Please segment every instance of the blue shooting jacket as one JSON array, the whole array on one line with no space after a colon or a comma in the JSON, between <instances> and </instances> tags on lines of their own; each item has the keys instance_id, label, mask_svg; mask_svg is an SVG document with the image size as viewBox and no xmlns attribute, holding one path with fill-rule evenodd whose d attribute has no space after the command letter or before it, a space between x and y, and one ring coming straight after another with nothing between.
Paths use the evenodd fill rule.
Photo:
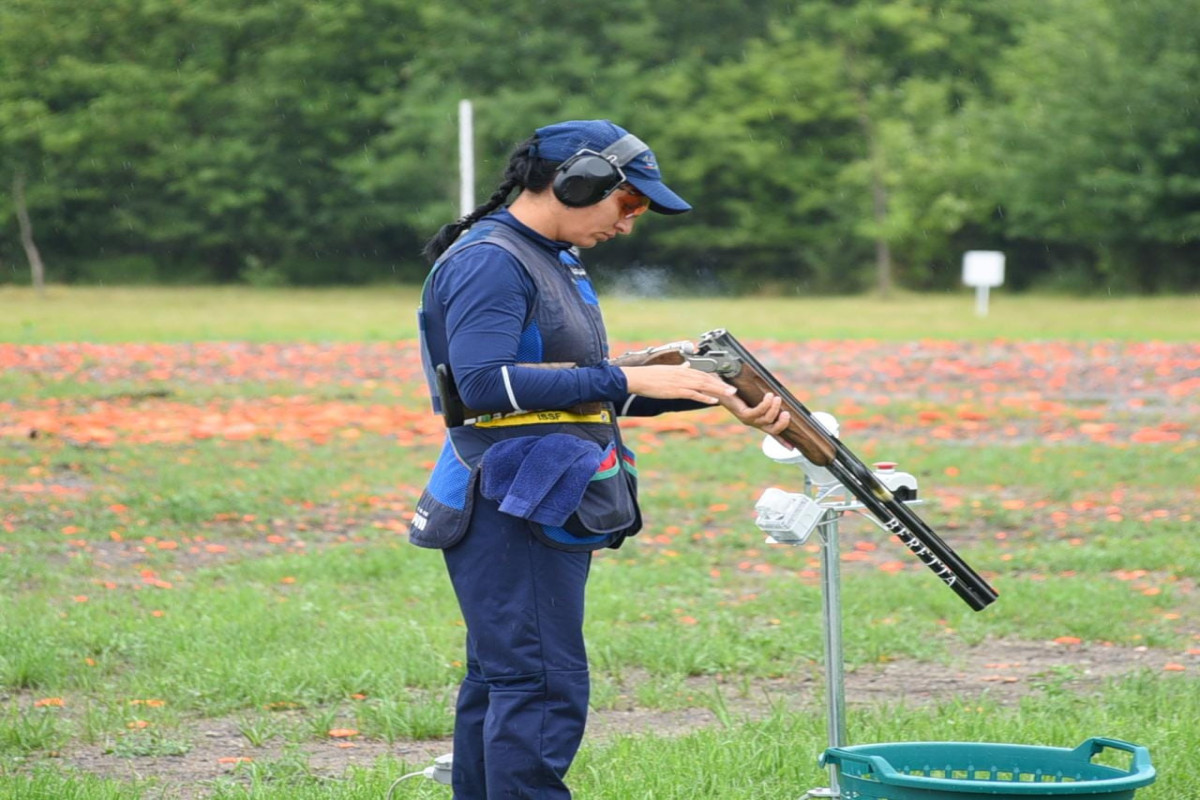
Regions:
<instances>
[{"instance_id":1,"label":"blue shooting jacket","mask_svg":"<svg viewBox=\"0 0 1200 800\"><path fill-rule=\"evenodd\" d=\"M418 314L423 364L435 413L441 413L443 401L435 374L437 365L447 365L467 406L500 415L512 415L500 424L467 424L450 428L410 525L410 542L423 547L448 548L469 534L481 468L507 469L511 481L491 483L511 489L508 506L522 511L536 535L548 545L571 551L615 547L641 528L634 454L623 444L617 421L618 408L627 413L631 404L622 370L607 364L609 346L596 292L573 247L538 235L503 210L478 222L454 243L433 266L423 288ZM598 409L580 421L521 422L532 418L519 413L570 409L582 403ZM546 465L554 464L554 443L575 472L530 466L524 470L512 460L532 453ZM585 486L573 513L556 526L563 497L554 496L557 489L568 491L572 506L579 485ZM636 397L642 413L655 413L673 406ZM550 369L524 365L568 362L576 367ZM516 495L541 499L541 505L530 509ZM550 446L535 447L532 438L549 438ZM528 485L546 475L547 486ZM581 483L579 469L591 472Z\"/></svg>"}]
</instances>

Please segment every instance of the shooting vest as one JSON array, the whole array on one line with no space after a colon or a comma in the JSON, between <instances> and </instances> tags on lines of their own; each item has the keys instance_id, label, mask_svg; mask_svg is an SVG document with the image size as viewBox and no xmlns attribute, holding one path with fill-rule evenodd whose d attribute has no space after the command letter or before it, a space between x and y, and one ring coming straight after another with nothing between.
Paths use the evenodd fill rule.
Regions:
<instances>
[{"instance_id":1,"label":"shooting vest","mask_svg":"<svg viewBox=\"0 0 1200 800\"><path fill-rule=\"evenodd\" d=\"M523 423L521 418L506 419L497 424L464 425L447 429L444 445L410 523L410 541L419 546L441 549L455 545L469 530L481 460L491 446L512 438L564 433L595 442L602 450L600 467L590 481L578 510L560 527L530 522L535 534L547 544L565 550L589 550L616 546L642 527L637 505L635 456L622 443L612 403L603 403L602 420ZM435 263L423 289L422 306L418 311L423 364L435 412L440 413L442 401L433 369L448 359L448 342L428 341L426 315L438 307L432 295L432 275L454 255L483 244L497 245L515 257L532 280L538 293L524 325L518 346L517 363L571 362L580 366L597 366L608 357L607 339L597 297L585 269L569 249L554 253L501 222L483 219L455 242Z\"/></svg>"}]
</instances>

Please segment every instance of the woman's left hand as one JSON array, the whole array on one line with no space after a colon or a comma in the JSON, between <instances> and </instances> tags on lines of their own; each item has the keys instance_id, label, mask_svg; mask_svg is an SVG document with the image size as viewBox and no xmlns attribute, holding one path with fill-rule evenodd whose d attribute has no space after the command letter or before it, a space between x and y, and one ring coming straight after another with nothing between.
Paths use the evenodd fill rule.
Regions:
<instances>
[{"instance_id":1,"label":"woman's left hand","mask_svg":"<svg viewBox=\"0 0 1200 800\"><path fill-rule=\"evenodd\" d=\"M718 401L743 423L777 437L789 426L791 419L789 412L782 409L782 398L772 393L767 393L759 404L753 407L749 406L736 395L721 396Z\"/></svg>"}]
</instances>

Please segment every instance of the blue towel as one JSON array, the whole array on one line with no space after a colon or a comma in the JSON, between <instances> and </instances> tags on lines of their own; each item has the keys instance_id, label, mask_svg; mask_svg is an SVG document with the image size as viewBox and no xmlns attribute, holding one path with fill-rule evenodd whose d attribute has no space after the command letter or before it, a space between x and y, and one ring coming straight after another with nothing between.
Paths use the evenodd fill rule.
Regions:
<instances>
[{"instance_id":1,"label":"blue towel","mask_svg":"<svg viewBox=\"0 0 1200 800\"><path fill-rule=\"evenodd\" d=\"M482 459L480 492L484 497L499 502L502 512L546 525L561 526L579 506L585 491L601 460L602 451L597 443L571 435L555 433L544 436L519 437L498 442L489 448Z\"/></svg>"}]
</instances>

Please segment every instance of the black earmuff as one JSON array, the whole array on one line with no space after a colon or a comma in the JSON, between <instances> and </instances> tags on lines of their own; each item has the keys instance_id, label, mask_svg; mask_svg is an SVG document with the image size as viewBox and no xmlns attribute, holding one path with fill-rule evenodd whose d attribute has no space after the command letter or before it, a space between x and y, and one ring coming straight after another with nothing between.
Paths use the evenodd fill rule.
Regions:
<instances>
[{"instance_id":1,"label":"black earmuff","mask_svg":"<svg viewBox=\"0 0 1200 800\"><path fill-rule=\"evenodd\" d=\"M585 207L600 202L627 179L622 168L638 155L649 149L642 141L632 134L627 134L600 152L584 149L578 151L559 166L553 182L554 195L565 205L571 207Z\"/></svg>"}]
</instances>

